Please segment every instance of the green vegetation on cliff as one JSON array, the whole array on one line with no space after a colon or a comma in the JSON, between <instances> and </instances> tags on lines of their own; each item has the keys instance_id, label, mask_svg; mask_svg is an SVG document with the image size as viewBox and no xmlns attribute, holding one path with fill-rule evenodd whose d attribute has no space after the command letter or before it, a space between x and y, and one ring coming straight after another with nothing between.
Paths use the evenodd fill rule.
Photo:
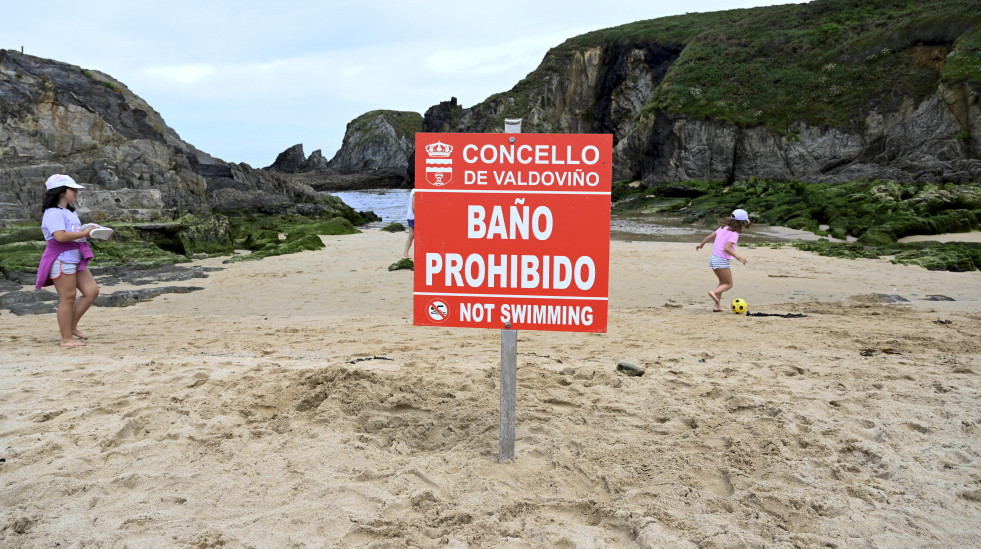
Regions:
<instances>
[{"instance_id":1,"label":"green vegetation on cliff","mask_svg":"<svg viewBox=\"0 0 981 549\"><path fill-rule=\"evenodd\" d=\"M791 124L796 121L836 127L862 126L869 112L896 112L907 99L917 103L935 91L938 78L951 85L964 82L981 87L981 4L974 0L818 0L807 3L681 15L627 24L574 37L548 52L540 66L509 92L488 98L488 103L509 95L517 99L507 116L525 116L532 105L521 99L551 76L564 74L576 53L595 47L662 45L676 47L681 51L644 111L662 110L696 119L713 119L746 126L763 125L782 133L794 133Z\"/></svg>"},{"instance_id":2,"label":"green vegetation on cliff","mask_svg":"<svg viewBox=\"0 0 981 549\"><path fill-rule=\"evenodd\" d=\"M380 116L394 129L397 139L414 139L414 135L422 130L423 117L419 113L407 111L376 110L365 113L354 119L349 125L348 132L352 127L360 133L369 135L368 130L371 121Z\"/></svg>"}]
</instances>

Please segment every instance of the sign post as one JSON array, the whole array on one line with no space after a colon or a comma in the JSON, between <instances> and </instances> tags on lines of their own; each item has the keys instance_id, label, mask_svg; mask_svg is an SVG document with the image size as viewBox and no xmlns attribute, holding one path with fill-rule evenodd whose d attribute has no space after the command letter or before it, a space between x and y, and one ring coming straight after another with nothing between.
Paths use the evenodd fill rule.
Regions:
<instances>
[{"instance_id":1,"label":"sign post","mask_svg":"<svg viewBox=\"0 0 981 549\"><path fill-rule=\"evenodd\" d=\"M509 329L511 323L507 323L501 332L500 405L499 461L501 463L514 461L514 446L516 435L516 421L517 349L517 330ZM521 134L521 119L505 119L505 134Z\"/></svg>"},{"instance_id":2,"label":"sign post","mask_svg":"<svg viewBox=\"0 0 981 549\"><path fill-rule=\"evenodd\" d=\"M612 136L608 134L520 134L520 120L506 120L505 134L416 133L415 236L413 319L414 325L501 329L500 462L513 461L516 420L516 362L517 330L606 332L608 306L610 203L612 180Z\"/></svg>"}]
</instances>

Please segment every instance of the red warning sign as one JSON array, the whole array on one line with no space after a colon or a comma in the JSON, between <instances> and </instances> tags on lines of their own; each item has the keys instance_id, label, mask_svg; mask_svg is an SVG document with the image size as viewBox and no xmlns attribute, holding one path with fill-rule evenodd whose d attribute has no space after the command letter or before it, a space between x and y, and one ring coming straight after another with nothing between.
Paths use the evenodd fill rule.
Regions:
<instances>
[{"instance_id":1,"label":"red warning sign","mask_svg":"<svg viewBox=\"0 0 981 549\"><path fill-rule=\"evenodd\" d=\"M449 134L417 133L416 138L414 324L502 329L605 332L607 324L612 136L607 134Z\"/></svg>"}]
</instances>

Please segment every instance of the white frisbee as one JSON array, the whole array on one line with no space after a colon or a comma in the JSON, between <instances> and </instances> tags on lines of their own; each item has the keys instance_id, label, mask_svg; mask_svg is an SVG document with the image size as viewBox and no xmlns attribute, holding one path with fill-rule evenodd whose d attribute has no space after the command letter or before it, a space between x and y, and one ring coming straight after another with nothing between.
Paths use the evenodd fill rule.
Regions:
<instances>
[{"instance_id":1,"label":"white frisbee","mask_svg":"<svg viewBox=\"0 0 981 549\"><path fill-rule=\"evenodd\" d=\"M96 239L103 240L108 240L112 235L114 231L110 228L104 227L99 227L94 229L89 233L89 237Z\"/></svg>"}]
</instances>

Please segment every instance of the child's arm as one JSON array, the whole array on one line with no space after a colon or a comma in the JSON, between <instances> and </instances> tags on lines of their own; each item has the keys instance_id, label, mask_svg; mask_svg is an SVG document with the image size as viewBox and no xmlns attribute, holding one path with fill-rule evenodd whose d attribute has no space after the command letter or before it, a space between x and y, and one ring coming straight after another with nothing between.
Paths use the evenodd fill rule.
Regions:
<instances>
[{"instance_id":1,"label":"child's arm","mask_svg":"<svg viewBox=\"0 0 981 549\"><path fill-rule=\"evenodd\" d=\"M747 264L747 260L745 258L741 257L735 253L734 248L734 243L731 241L727 241L725 247L725 252L734 257L745 265Z\"/></svg>"},{"instance_id":2,"label":"child's arm","mask_svg":"<svg viewBox=\"0 0 981 549\"><path fill-rule=\"evenodd\" d=\"M89 233L96 227L91 227L75 232L64 231L64 230L55 231L52 235L55 240L62 243L74 241L80 238L85 238L89 236Z\"/></svg>"},{"instance_id":3,"label":"child's arm","mask_svg":"<svg viewBox=\"0 0 981 549\"><path fill-rule=\"evenodd\" d=\"M706 243L716 235L716 231L714 231L705 237L701 243L696 246L696 250L700 250Z\"/></svg>"}]
</instances>

